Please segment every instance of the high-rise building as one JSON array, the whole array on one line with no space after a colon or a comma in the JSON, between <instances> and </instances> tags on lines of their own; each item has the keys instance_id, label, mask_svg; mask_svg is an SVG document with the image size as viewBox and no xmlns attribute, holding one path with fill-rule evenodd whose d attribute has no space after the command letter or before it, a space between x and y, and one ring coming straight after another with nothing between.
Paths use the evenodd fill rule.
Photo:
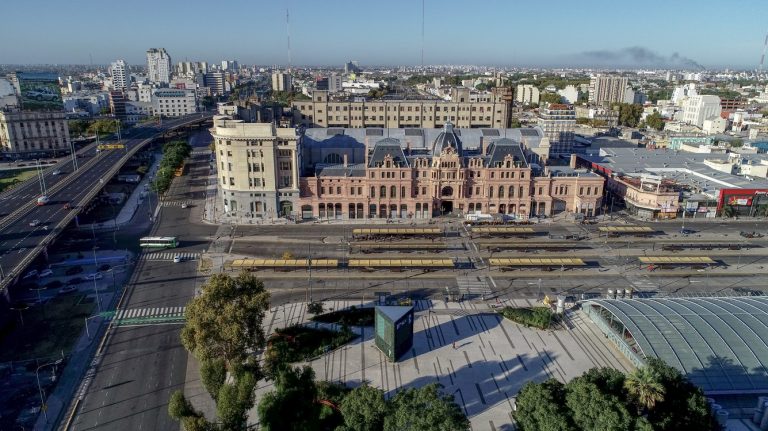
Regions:
<instances>
[{"instance_id":1,"label":"high-rise building","mask_svg":"<svg viewBox=\"0 0 768 431\"><path fill-rule=\"evenodd\" d=\"M170 82L170 78L172 70L171 61L171 57L164 48L152 48L147 51L147 71L150 82L166 84Z\"/></svg>"},{"instance_id":2,"label":"high-rise building","mask_svg":"<svg viewBox=\"0 0 768 431\"><path fill-rule=\"evenodd\" d=\"M239 65L237 61L233 60L223 60L221 63L221 68L223 71L236 72L239 70Z\"/></svg>"},{"instance_id":3,"label":"high-rise building","mask_svg":"<svg viewBox=\"0 0 768 431\"><path fill-rule=\"evenodd\" d=\"M523 85L517 85L515 98L518 103L526 104L538 104L540 99L540 92L538 88L533 85L527 84Z\"/></svg>"},{"instance_id":4,"label":"high-rise building","mask_svg":"<svg viewBox=\"0 0 768 431\"><path fill-rule=\"evenodd\" d=\"M328 89L330 93L334 93L343 91L342 82L342 76L333 74L328 77Z\"/></svg>"},{"instance_id":5,"label":"high-rise building","mask_svg":"<svg viewBox=\"0 0 768 431\"><path fill-rule=\"evenodd\" d=\"M209 87L214 95L220 95L224 94L225 90L225 77L223 72L219 71L210 71L212 72L205 73L203 82L205 87Z\"/></svg>"},{"instance_id":6,"label":"high-rise building","mask_svg":"<svg viewBox=\"0 0 768 431\"><path fill-rule=\"evenodd\" d=\"M628 85L628 78L614 75L595 75L590 78L589 91L589 103L601 105L615 103L621 103L624 101L625 91Z\"/></svg>"},{"instance_id":7,"label":"high-rise building","mask_svg":"<svg viewBox=\"0 0 768 431\"><path fill-rule=\"evenodd\" d=\"M538 126L542 129L544 136L548 138L550 143L549 152L550 157L562 155L569 155L573 152L574 134L576 122L576 116L573 107L565 104L551 104L546 108L540 109L538 121Z\"/></svg>"},{"instance_id":8,"label":"high-rise building","mask_svg":"<svg viewBox=\"0 0 768 431\"><path fill-rule=\"evenodd\" d=\"M705 120L707 120L720 117L722 110L719 96L711 95L695 95L687 98L683 103L683 122L702 128Z\"/></svg>"},{"instance_id":9,"label":"high-rise building","mask_svg":"<svg viewBox=\"0 0 768 431\"><path fill-rule=\"evenodd\" d=\"M292 90L292 78L289 73L281 72L272 72L272 90L275 91L287 92Z\"/></svg>"},{"instance_id":10,"label":"high-rise building","mask_svg":"<svg viewBox=\"0 0 768 431\"><path fill-rule=\"evenodd\" d=\"M171 117L181 116L190 114L197 112L196 93L194 89L164 88L153 89L152 96L152 103L155 115Z\"/></svg>"},{"instance_id":11,"label":"high-rise building","mask_svg":"<svg viewBox=\"0 0 768 431\"><path fill-rule=\"evenodd\" d=\"M344 72L345 74L356 73L360 72L361 69L360 69L358 61L350 61L344 64Z\"/></svg>"},{"instance_id":12,"label":"high-rise building","mask_svg":"<svg viewBox=\"0 0 768 431\"><path fill-rule=\"evenodd\" d=\"M123 121L127 120L127 109L126 104L128 100L125 94L122 90L114 90L109 92L110 100L110 109L113 115L120 120Z\"/></svg>"},{"instance_id":13,"label":"high-rise building","mask_svg":"<svg viewBox=\"0 0 768 431\"><path fill-rule=\"evenodd\" d=\"M121 59L111 63L110 70L112 81L113 88L116 90L124 90L130 87L130 73L126 64L124 60Z\"/></svg>"}]
</instances>

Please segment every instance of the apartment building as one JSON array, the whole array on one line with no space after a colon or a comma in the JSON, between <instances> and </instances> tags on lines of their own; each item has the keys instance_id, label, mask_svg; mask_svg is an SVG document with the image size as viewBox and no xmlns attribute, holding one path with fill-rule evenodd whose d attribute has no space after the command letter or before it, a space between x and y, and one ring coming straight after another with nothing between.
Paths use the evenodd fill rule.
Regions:
<instances>
[{"instance_id":1,"label":"apartment building","mask_svg":"<svg viewBox=\"0 0 768 431\"><path fill-rule=\"evenodd\" d=\"M452 101L436 100L382 100L358 101L352 100L334 101L330 100L328 91L313 91L311 101L293 101L294 123L310 127L327 127L360 128L372 127L389 128L440 128L445 122L450 122L460 128L508 128L510 123L512 95L510 89L500 88L494 90L489 96L490 100L483 102L472 102L469 89L458 89L452 93Z\"/></svg>"},{"instance_id":2,"label":"apartment building","mask_svg":"<svg viewBox=\"0 0 768 431\"><path fill-rule=\"evenodd\" d=\"M38 112L16 111L0 111L0 149L7 158L16 158L51 157L68 153L71 148L67 119L64 112Z\"/></svg>"},{"instance_id":3,"label":"apartment building","mask_svg":"<svg viewBox=\"0 0 768 431\"><path fill-rule=\"evenodd\" d=\"M590 104L605 105L609 105L615 103L623 103L625 100L625 93L628 86L628 78L614 75L595 75L590 78L589 91L589 96L588 100Z\"/></svg>"},{"instance_id":4,"label":"apartment building","mask_svg":"<svg viewBox=\"0 0 768 431\"><path fill-rule=\"evenodd\" d=\"M154 115L159 115L169 117L183 116L197 112L197 101L195 89L183 89L159 88L152 91L152 103Z\"/></svg>"},{"instance_id":5,"label":"apartment building","mask_svg":"<svg viewBox=\"0 0 768 431\"><path fill-rule=\"evenodd\" d=\"M563 155L570 155L573 151L573 145L575 137L576 115L572 106L563 104L550 104L548 107L540 109L538 121L538 125L549 140L550 144L549 151L549 157L555 157Z\"/></svg>"}]
</instances>

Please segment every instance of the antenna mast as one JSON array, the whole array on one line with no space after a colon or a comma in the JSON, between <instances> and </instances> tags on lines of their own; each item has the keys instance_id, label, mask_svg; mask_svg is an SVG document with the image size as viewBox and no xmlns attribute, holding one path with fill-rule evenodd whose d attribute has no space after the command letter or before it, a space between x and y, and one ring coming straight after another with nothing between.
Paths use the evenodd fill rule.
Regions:
<instances>
[{"instance_id":1,"label":"antenna mast","mask_svg":"<svg viewBox=\"0 0 768 431\"><path fill-rule=\"evenodd\" d=\"M287 43L288 65L289 72L291 70L292 62L291 54L291 50L290 31L289 10L287 7L286 12L286 21Z\"/></svg>"},{"instance_id":2,"label":"antenna mast","mask_svg":"<svg viewBox=\"0 0 768 431\"><path fill-rule=\"evenodd\" d=\"M768 34L766 34L764 45L759 66L759 72L762 72L766 53L766 49L768 49Z\"/></svg>"},{"instance_id":3,"label":"antenna mast","mask_svg":"<svg viewBox=\"0 0 768 431\"><path fill-rule=\"evenodd\" d=\"M421 61L422 73L424 73L424 44L425 36L424 38L425 33L424 29L425 25L424 26L425 18L425 0L422 0L422 9L421 42Z\"/></svg>"}]
</instances>

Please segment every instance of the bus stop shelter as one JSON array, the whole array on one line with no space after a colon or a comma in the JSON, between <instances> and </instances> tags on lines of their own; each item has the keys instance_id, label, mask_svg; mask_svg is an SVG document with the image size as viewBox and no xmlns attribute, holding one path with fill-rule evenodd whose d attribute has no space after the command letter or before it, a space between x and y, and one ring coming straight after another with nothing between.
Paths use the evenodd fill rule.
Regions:
<instances>
[{"instance_id":1,"label":"bus stop shelter","mask_svg":"<svg viewBox=\"0 0 768 431\"><path fill-rule=\"evenodd\" d=\"M492 269L495 266L503 269L532 268L538 268L547 270L551 270L557 268L569 268L584 267L588 265L581 258L491 258L488 263Z\"/></svg>"},{"instance_id":2,"label":"bus stop shelter","mask_svg":"<svg viewBox=\"0 0 768 431\"><path fill-rule=\"evenodd\" d=\"M638 258L642 266L647 266L649 270L660 268L687 267L704 268L718 264L718 262L709 257L703 256L642 256Z\"/></svg>"}]
</instances>

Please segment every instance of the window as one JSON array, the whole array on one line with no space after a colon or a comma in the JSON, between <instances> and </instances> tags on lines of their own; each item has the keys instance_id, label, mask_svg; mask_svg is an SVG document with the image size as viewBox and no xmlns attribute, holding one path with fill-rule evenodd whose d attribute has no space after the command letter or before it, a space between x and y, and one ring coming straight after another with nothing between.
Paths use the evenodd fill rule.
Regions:
<instances>
[{"instance_id":1,"label":"window","mask_svg":"<svg viewBox=\"0 0 768 431\"><path fill-rule=\"evenodd\" d=\"M585 188L581 187L580 186L579 195L583 195L584 193L584 189Z\"/></svg>"},{"instance_id":2,"label":"window","mask_svg":"<svg viewBox=\"0 0 768 431\"><path fill-rule=\"evenodd\" d=\"M396 198L397 196L397 190L396 186L391 186L390 189L390 198Z\"/></svg>"},{"instance_id":3,"label":"window","mask_svg":"<svg viewBox=\"0 0 768 431\"><path fill-rule=\"evenodd\" d=\"M514 186L509 186L509 196L510 198L514 198L515 194L515 190Z\"/></svg>"},{"instance_id":4,"label":"window","mask_svg":"<svg viewBox=\"0 0 768 431\"><path fill-rule=\"evenodd\" d=\"M405 198L406 196L406 189L403 185L401 188L401 198Z\"/></svg>"},{"instance_id":5,"label":"window","mask_svg":"<svg viewBox=\"0 0 768 431\"><path fill-rule=\"evenodd\" d=\"M370 188L370 197L373 198L375 197L375 188L376 187L372 186Z\"/></svg>"},{"instance_id":6,"label":"window","mask_svg":"<svg viewBox=\"0 0 768 431\"><path fill-rule=\"evenodd\" d=\"M524 197L524 190L523 186L520 186L518 192L520 198Z\"/></svg>"},{"instance_id":7,"label":"window","mask_svg":"<svg viewBox=\"0 0 768 431\"><path fill-rule=\"evenodd\" d=\"M235 184L235 182L234 177L230 177L229 179L230 183L230 186L234 186Z\"/></svg>"},{"instance_id":8,"label":"window","mask_svg":"<svg viewBox=\"0 0 768 431\"><path fill-rule=\"evenodd\" d=\"M339 187L341 186L337 187L337 194L340 194L338 195L342 194L341 191L341 187Z\"/></svg>"},{"instance_id":9,"label":"window","mask_svg":"<svg viewBox=\"0 0 768 431\"><path fill-rule=\"evenodd\" d=\"M492 186L491 187L490 186L488 190L489 196L489 198L493 198L493 193L494 195L493 190L494 190Z\"/></svg>"},{"instance_id":10,"label":"window","mask_svg":"<svg viewBox=\"0 0 768 431\"><path fill-rule=\"evenodd\" d=\"M499 198L503 198L504 196L504 186L499 186L498 191L498 196Z\"/></svg>"},{"instance_id":11,"label":"window","mask_svg":"<svg viewBox=\"0 0 768 431\"><path fill-rule=\"evenodd\" d=\"M386 186L381 186L380 188L379 197L381 198L385 198L386 196Z\"/></svg>"},{"instance_id":12,"label":"window","mask_svg":"<svg viewBox=\"0 0 768 431\"><path fill-rule=\"evenodd\" d=\"M325 187L321 187L320 195L322 196L323 195L326 193Z\"/></svg>"},{"instance_id":13,"label":"window","mask_svg":"<svg viewBox=\"0 0 768 431\"><path fill-rule=\"evenodd\" d=\"M538 189L538 195L542 195L543 193L543 189L544 188L540 187Z\"/></svg>"}]
</instances>

